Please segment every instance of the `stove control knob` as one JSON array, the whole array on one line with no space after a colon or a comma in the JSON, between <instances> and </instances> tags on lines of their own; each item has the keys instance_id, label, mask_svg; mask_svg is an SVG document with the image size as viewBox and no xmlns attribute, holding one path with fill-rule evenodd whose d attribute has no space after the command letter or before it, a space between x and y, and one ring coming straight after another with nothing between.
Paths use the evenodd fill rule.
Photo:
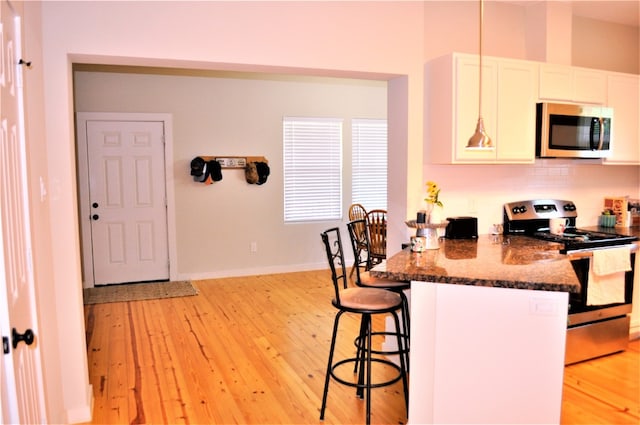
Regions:
<instances>
[{"instance_id":1,"label":"stove control knob","mask_svg":"<svg viewBox=\"0 0 640 425\"><path fill-rule=\"evenodd\" d=\"M517 206L513 207L512 211L514 214L518 214L525 213L527 210L526 206L522 205L521 206Z\"/></svg>"}]
</instances>

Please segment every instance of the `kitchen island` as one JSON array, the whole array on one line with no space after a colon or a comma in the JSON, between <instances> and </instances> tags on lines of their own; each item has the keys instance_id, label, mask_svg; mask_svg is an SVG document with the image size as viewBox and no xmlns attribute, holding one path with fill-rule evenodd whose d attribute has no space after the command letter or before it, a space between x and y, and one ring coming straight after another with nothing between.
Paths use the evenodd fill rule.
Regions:
<instances>
[{"instance_id":1,"label":"kitchen island","mask_svg":"<svg viewBox=\"0 0 640 425\"><path fill-rule=\"evenodd\" d=\"M411 322L409 423L560 423L568 300L568 292L579 292L580 284L567 257L559 253L557 244L518 236L482 235L476 240L443 240L439 249L416 253L406 250L399 252L372 270L372 275L382 278L411 281Z\"/></svg>"}]
</instances>

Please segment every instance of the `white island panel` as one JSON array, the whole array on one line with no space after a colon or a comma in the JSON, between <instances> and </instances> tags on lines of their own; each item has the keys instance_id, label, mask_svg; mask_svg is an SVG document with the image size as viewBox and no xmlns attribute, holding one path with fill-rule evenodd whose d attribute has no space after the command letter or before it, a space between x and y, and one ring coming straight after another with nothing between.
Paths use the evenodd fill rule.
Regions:
<instances>
[{"instance_id":1,"label":"white island panel","mask_svg":"<svg viewBox=\"0 0 640 425\"><path fill-rule=\"evenodd\" d=\"M434 423L511 423L560 423L567 319L568 293L560 292L430 283L426 282L412 282L411 295L411 369L409 411L409 423L417 424Z\"/></svg>"}]
</instances>

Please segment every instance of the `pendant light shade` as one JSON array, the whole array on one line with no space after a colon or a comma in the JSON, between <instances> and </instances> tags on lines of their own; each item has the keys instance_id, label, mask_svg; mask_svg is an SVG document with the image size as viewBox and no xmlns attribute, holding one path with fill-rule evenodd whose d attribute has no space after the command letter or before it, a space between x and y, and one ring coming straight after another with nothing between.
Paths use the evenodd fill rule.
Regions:
<instances>
[{"instance_id":1,"label":"pendant light shade","mask_svg":"<svg viewBox=\"0 0 640 425\"><path fill-rule=\"evenodd\" d=\"M466 147L469 149L490 149L494 147L491 139L485 130L482 115L482 80L483 82L482 73L483 69L482 52L483 20L483 0L479 0L480 5L479 46L479 108L478 106L479 115L475 131L469 140Z\"/></svg>"},{"instance_id":2,"label":"pendant light shade","mask_svg":"<svg viewBox=\"0 0 640 425\"><path fill-rule=\"evenodd\" d=\"M493 146L491 139L484 129L484 125L483 118L480 116L477 123L475 132L468 141L467 148L492 148Z\"/></svg>"}]
</instances>

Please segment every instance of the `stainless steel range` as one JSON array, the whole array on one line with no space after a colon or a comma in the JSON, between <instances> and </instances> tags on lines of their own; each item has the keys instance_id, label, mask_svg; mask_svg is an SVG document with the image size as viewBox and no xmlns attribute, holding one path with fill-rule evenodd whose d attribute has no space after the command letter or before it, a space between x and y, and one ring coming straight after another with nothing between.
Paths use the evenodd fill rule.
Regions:
<instances>
[{"instance_id":1,"label":"stainless steel range","mask_svg":"<svg viewBox=\"0 0 640 425\"><path fill-rule=\"evenodd\" d=\"M560 252L568 256L581 284L581 293L570 294L565 365L624 350L628 344L630 319L629 314L632 309L632 298L635 256L638 249L637 237L606 232L585 230L576 228L577 208L573 202L564 200L541 199L513 202L504 205L504 217L503 226L505 235L521 235L560 243ZM624 302L617 302L594 305L588 304L590 269L594 251L620 246L629 247L631 270L624 273ZM551 234L548 220L552 218L566 218L566 227L563 234Z\"/></svg>"}]
</instances>

